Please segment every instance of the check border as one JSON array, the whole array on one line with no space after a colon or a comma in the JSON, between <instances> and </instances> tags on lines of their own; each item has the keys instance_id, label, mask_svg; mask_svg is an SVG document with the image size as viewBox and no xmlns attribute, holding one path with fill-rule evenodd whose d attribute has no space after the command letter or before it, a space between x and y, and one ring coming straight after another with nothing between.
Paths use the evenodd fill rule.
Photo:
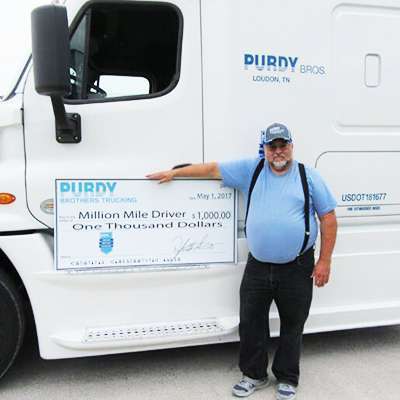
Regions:
<instances>
[{"instance_id":1,"label":"check border","mask_svg":"<svg viewBox=\"0 0 400 400\"><path fill-rule=\"evenodd\" d=\"M233 213L233 244L234 242L233 249L232 260L212 262L190 263L164 263L160 264L154 263L146 264L122 265L99 267L74 267L62 268L58 266L58 256L59 252L58 241L58 209L57 182L62 181L104 181L108 180L117 181L143 181L154 183L154 180L143 178L56 178L54 181L55 201L54 208L55 208L54 217L54 237L55 241L54 264L56 271L94 271L98 272L104 270L104 272L120 272L125 269L129 271L137 269L142 269L145 267L156 267L159 272L163 271L164 266L166 272L172 268L176 271L180 269L185 270L189 267L226 264L237 264L237 254L238 250L237 246L238 228L238 221L237 217L238 213L238 193L236 189L233 189L234 194ZM200 181L221 182L221 179L205 178L176 178L174 182L185 181L189 181L193 182ZM140 272L147 272L144 270Z\"/></svg>"}]
</instances>

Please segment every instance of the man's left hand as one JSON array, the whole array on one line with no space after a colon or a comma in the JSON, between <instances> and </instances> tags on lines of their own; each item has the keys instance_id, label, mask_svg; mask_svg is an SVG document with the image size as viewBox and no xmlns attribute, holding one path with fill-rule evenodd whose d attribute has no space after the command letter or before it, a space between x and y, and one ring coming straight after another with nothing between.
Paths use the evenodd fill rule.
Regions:
<instances>
[{"instance_id":1,"label":"man's left hand","mask_svg":"<svg viewBox=\"0 0 400 400\"><path fill-rule=\"evenodd\" d=\"M312 274L311 277L314 278L315 285L318 287L323 287L324 285L328 283L330 274L330 261L320 260L319 259L315 266Z\"/></svg>"}]
</instances>

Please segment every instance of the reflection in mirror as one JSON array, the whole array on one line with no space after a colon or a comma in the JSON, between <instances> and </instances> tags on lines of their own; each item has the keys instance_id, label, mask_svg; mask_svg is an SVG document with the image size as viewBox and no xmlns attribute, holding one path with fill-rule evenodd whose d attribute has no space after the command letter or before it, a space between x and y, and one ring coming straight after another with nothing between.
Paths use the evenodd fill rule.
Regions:
<instances>
[{"instance_id":1,"label":"reflection in mirror","mask_svg":"<svg viewBox=\"0 0 400 400\"><path fill-rule=\"evenodd\" d=\"M72 87L72 91L69 98L82 98L83 92L84 69L85 57L85 44L86 34L87 20L87 16L85 15L73 35L70 42L71 59L70 74L70 78Z\"/></svg>"}]
</instances>

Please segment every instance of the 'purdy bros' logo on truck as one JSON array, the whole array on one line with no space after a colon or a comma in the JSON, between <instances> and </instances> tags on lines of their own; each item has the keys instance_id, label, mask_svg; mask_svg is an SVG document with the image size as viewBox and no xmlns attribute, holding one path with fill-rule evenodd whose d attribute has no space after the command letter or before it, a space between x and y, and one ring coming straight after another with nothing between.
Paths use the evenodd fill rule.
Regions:
<instances>
[{"instance_id":1,"label":"'purdy bros' logo on truck","mask_svg":"<svg viewBox=\"0 0 400 400\"><path fill-rule=\"evenodd\" d=\"M254 71L258 73L252 76L252 81L254 82L277 83L286 84L291 82L291 76L295 73L306 74L315 76L319 75L321 76L326 74L326 67L321 65L301 64L300 65L298 56L286 56L261 53L244 53L243 58L243 64L246 71ZM267 72L268 74L263 75L259 74L261 72ZM287 73L287 76L281 75Z\"/></svg>"},{"instance_id":2,"label":"'purdy bros' logo on truck","mask_svg":"<svg viewBox=\"0 0 400 400\"><path fill-rule=\"evenodd\" d=\"M246 70L252 67L257 69L259 71L267 70L270 71L282 71L280 72L288 71L295 72L295 69L298 62L298 57L293 57L279 56L263 54L244 54L244 65Z\"/></svg>"}]
</instances>

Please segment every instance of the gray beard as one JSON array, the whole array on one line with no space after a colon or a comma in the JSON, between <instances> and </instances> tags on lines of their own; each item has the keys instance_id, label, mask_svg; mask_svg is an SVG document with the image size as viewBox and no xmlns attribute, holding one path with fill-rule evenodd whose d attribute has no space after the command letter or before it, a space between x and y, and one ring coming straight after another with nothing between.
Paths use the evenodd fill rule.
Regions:
<instances>
[{"instance_id":1,"label":"gray beard","mask_svg":"<svg viewBox=\"0 0 400 400\"><path fill-rule=\"evenodd\" d=\"M286 161L282 161L276 162L278 161L272 161L272 163L275 169L277 170L281 170L286 169L284 168L288 165L289 161L285 160Z\"/></svg>"}]
</instances>

